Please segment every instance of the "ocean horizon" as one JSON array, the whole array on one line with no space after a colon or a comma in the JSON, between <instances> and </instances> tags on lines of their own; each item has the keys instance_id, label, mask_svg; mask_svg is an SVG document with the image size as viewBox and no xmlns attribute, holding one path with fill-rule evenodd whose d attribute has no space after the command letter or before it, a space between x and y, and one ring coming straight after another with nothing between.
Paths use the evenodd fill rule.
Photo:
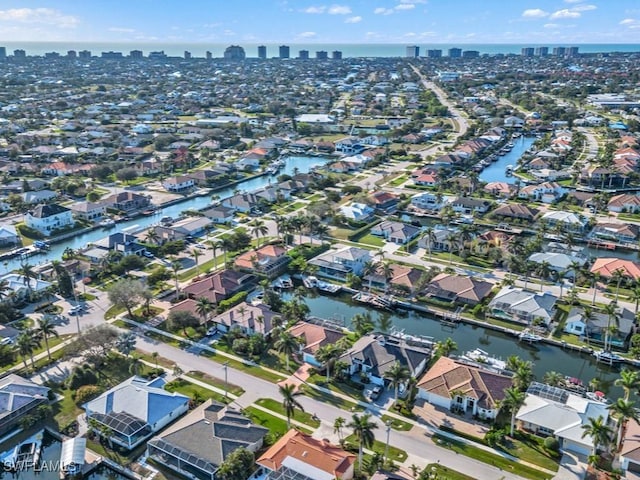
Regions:
<instances>
[{"instance_id":1,"label":"ocean horizon","mask_svg":"<svg viewBox=\"0 0 640 480\"><path fill-rule=\"evenodd\" d=\"M101 52L114 51L122 52L126 56L133 50L141 50L145 56L154 51L164 51L167 56L182 57L185 51L189 51L194 58L204 58L207 51L211 52L214 58L222 58L224 50L232 43L178 43L158 42L152 43L124 42L30 42L0 41L0 47L5 47L8 55L12 55L14 50L19 49L25 50L28 56L42 56L46 53L57 52L64 56L68 50L90 50L93 56L100 56ZM289 45L291 58L297 58L299 50L308 50L310 58L314 58L317 51L327 51L330 57L333 51L341 51L344 58L371 57L406 57L406 47L412 43L394 44L374 44L290 43L236 43L244 48L247 58L257 58L259 45L267 46L267 58L277 57L280 45ZM441 49L446 57L448 48L460 48L464 50L475 50L483 54L520 54L523 47L548 47L550 54L554 47L579 47L579 53L629 53L640 52L640 44L563 44L559 43L547 44L518 43L510 44L483 44L415 43L420 49L420 56L425 56L428 49Z\"/></svg>"}]
</instances>

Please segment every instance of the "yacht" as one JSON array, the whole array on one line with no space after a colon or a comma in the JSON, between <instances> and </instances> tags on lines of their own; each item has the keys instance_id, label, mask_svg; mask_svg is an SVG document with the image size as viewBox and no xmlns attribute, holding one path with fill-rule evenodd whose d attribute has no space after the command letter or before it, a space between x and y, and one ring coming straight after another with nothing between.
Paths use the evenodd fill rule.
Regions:
<instances>
[{"instance_id":1,"label":"yacht","mask_svg":"<svg viewBox=\"0 0 640 480\"><path fill-rule=\"evenodd\" d=\"M518 336L519 340L528 342L529 343L533 343L541 341L544 338L539 335L535 334L535 333L528 329L526 329L521 332L520 332Z\"/></svg>"},{"instance_id":2,"label":"yacht","mask_svg":"<svg viewBox=\"0 0 640 480\"><path fill-rule=\"evenodd\" d=\"M623 361L622 357L610 351L606 350L601 350L603 351L599 351L592 353L598 362L606 363L610 365L619 363Z\"/></svg>"}]
</instances>

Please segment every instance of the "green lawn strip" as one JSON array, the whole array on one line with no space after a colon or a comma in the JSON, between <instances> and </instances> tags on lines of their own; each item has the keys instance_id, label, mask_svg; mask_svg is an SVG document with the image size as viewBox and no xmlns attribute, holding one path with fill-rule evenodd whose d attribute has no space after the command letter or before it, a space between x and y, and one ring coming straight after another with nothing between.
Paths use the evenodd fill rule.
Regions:
<instances>
[{"instance_id":1,"label":"green lawn strip","mask_svg":"<svg viewBox=\"0 0 640 480\"><path fill-rule=\"evenodd\" d=\"M252 421L257 424L269 429L270 433L280 436L284 435L289 429L287 426L286 420L281 419L275 416L265 412L255 407L249 406L244 409L244 413L249 416ZM311 430L301 427L295 427L305 433L312 434Z\"/></svg>"},{"instance_id":2,"label":"green lawn strip","mask_svg":"<svg viewBox=\"0 0 640 480\"><path fill-rule=\"evenodd\" d=\"M400 462L400 463L404 462L407 458L407 454L405 451L391 445L389 445L388 450L388 455L391 460ZM384 455L386 444L383 442L375 440L373 446L368 449L379 453ZM358 442L355 436L352 434L345 438L346 442L356 446L358 446Z\"/></svg>"},{"instance_id":3,"label":"green lawn strip","mask_svg":"<svg viewBox=\"0 0 640 480\"><path fill-rule=\"evenodd\" d=\"M125 466L129 466L138 458L143 454L146 448L146 443L145 443L130 451L125 455L121 452L117 452L111 449L105 444L96 441L92 439L87 439L87 448L102 456L119 464Z\"/></svg>"},{"instance_id":4,"label":"green lawn strip","mask_svg":"<svg viewBox=\"0 0 640 480\"><path fill-rule=\"evenodd\" d=\"M255 403L276 413L281 415L286 416L286 413L280 401L268 398L260 398ZM312 414L308 412L301 412L300 410L296 409L292 418L297 421L315 429L320 426L320 422L312 418Z\"/></svg>"},{"instance_id":5,"label":"green lawn strip","mask_svg":"<svg viewBox=\"0 0 640 480\"><path fill-rule=\"evenodd\" d=\"M226 383L222 380L214 377L205 373L198 371L189 371L187 375L207 384L220 389L225 390L232 394L236 396L242 395L245 391L242 387L232 384Z\"/></svg>"},{"instance_id":6,"label":"green lawn strip","mask_svg":"<svg viewBox=\"0 0 640 480\"><path fill-rule=\"evenodd\" d=\"M382 415L381 419L384 423L391 422L390 426L395 430L402 431L409 431L414 426L409 423L395 418L387 415Z\"/></svg>"},{"instance_id":7,"label":"green lawn strip","mask_svg":"<svg viewBox=\"0 0 640 480\"><path fill-rule=\"evenodd\" d=\"M55 394L63 396L60 400L51 404L54 416L54 420L57 425L58 429L63 429L73 422L77 420L78 415L80 415L84 411L78 407L72 397L70 390L62 389L55 389Z\"/></svg>"},{"instance_id":8,"label":"green lawn strip","mask_svg":"<svg viewBox=\"0 0 640 480\"><path fill-rule=\"evenodd\" d=\"M51 353L52 360L50 362L47 355L40 359L35 361L35 367L38 369L63 357L65 353L63 348L52 352ZM21 372L24 372L24 361L20 355L16 355L16 360L11 364L3 366L0 370L0 374L15 367L19 367ZM70 334L65 334L58 337L53 337L49 338L49 348L50 350L61 343L74 336ZM43 340L40 348L34 350L33 355L35 357L40 354L46 353L46 348ZM31 371L32 367L30 358L27 358L28 370Z\"/></svg>"},{"instance_id":9,"label":"green lawn strip","mask_svg":"<svg viewBox=\"0 0 640 480\"><path fill-rule=\"evenodd\" d=\"M557 471L560 459L560 455L553 456L548 450L544 448L544 439L529 435L517 435L516 439L506 438L507 446L500 445L499 448L509 454L529 463L534 464L551 471Z\"/></svg>"},{"instance_id":10,"label":"green lawn strip","mask_svg":"<svg viewBox=\"0 0 640 480\"><path fill-rule=\"evenodd\" d=\"M120 307L113 305L105 312L104 317L107 320L111 319L126 311L126 309L122 307Z\"/></svg>"},{"instance_id":11,"label":"green lawn strip","mask_svg":"<svg viewBox=\"0 0 640 480\"><path fill-rule=\"evenodd\" d=\"M345 383L333 380L328 383L326 381L326 377L316 373L309 377L308 381L337 393L341 393L342 394L360 401L368 401L364 396L363 391Z\"/></svg>"},{"instance_id":12,"label":"green lawn strip","mask_svg":"<svg viewBox=\"0 0 640 480\"><path fill-rule=\"evenodd\" d=\"M184 271L178 274L178 280L183 281L188 280L198 275L206 272L223 264L224 262L224 256L217 256L215 263L213 258L201 263L196 267Z\"/></svg>"},{"instance_id":13,"label":"green lawn strip","mask_svg":"<svg viewBox=\"0 0 640 480\"><path fill-rule=\"evenodd\" d=\"M94 295L89 293L83 293L79 295L78 294L78 299L85 301L93 301L97 299L98 298Z\"/></svg>"},{"instance_id":14,"label":"green lawn strip","mask_svg":"<svg viewBox=\"0 0 640 480\"><path fill-rule=\"evenodd\" d=\"M397 177L391 181L387 183L387 185L393 187L397 187L399 186L408 180L408 175L404 174L401 174L401 175Z\"/></svg>"},{"instance_id":15,"label":"green lawn strip","mask_svg":"<svg viewBox=\"0 0 640 480\"><path fill-rule=\"evenodd\" d=\"M142 350L136 349L136 353L142 360L151 364L170 369L174 367L175 363L173 361L161 356L155 358L148 352Z\"/></svg>"},{"instance_id":16,"label":"green lawn strip","mask_svg":"<svg viewBox=\"0 0 640 480\"><path fill-rule=\"evenodd\" d=\"M534 480L546 480L552 478L552 476L534 468L512 461L497 454L492 453L465 443L456 441L436 434L432 438L435 443L443 447L477 460L524 477Z\"/></svg>"},{"instance_id":17,"label":"green lawn strip","mask_svg":"<svg viewBox=\"0 0 640 480\"><path fill-rule=\"evenodd\" d=\"M227 363L232 368L243 371L254 376L258 377L273 383L276 383L286 378L285 374L281 375L264 369L257 365L247 365L239 361L205 350L201 354L219 363Z\"/></svg>"},{"instance_id":18,"label":"green lawn strip","mask_svg":"<svg viewBox=\"0 0 640 480\"><path fill-rule=\"evenodd\" d=\"M381 238L369 233L368 234L356 237L352 240L355 242L373 246L377 247L381 247L385 245L385 241Z\"/></svg>"},{"instance_id":19,"label":"green lawn strip","mask_svg":"<svg viewBox=\"0 0 640 480\"><path fill-rule=\"evenodd\" d=\"M435 476L433 478L451 480L475 480L475 477L471 477L462 473L456 471L442 465L436 463L432 463L425 467L424 471L428 472L429 475L434 474ZM431 478L433 477L424 477L427 478Z\"/></svg>"},{"instance_id":20,"label":"green lawn strip","mask_svg":"<svg viewBox=\"0 0 640 480\"><path fill-rule=\"evenodd\" d=\"M225 399L224 395L190 382L181 378L171 381L165 385L165 389L170 392L176 392L187 396L192 399L198 397L202 400L209 399L209 398L222 403L227 403L231 401L231 398Z\"/></svg>"},{"instance_id":21,"label":"green lawn strip","mask_svg":"<svg viewBox=\"0 0 640 480\"><path fill-rule=\"evenodd\" d=\"M301 390L302 392L315 400L330 404L343 410L353 412L361 412L365 410L365 408L354 402L349 401L339 397L331 395L307 385L302 385Z\"/></svg>"},{"instance_id":22,"label":"green lawn strip","mask_svg":"<svg viewBox=\"0 0 640 480\"><path fill-rule=\"evenodd\" d=\"M147 309L143 306L132 311L135 317L134 320L140 323L144 323L151 318L155 317L164 311L164 309L159 307L150 306L149 311L149 315L147 315Z\"/></svg>"}]
</instances>

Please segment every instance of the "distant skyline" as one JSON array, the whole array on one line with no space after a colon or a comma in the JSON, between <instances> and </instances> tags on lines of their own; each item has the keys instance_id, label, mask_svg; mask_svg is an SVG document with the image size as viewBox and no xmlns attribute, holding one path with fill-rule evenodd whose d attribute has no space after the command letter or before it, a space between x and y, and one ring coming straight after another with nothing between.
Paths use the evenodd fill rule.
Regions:
<instances>
[{"instance_id":1,"label":"distant skyline","mask_svg":"<svg viewBox=\"0 0 640 480\"><path fill-rule=\"evenodd\" d=\"M57 42L172 43L306 43L372 43L433 44L528 43L533 44L640 43L640 0L628 0L356 0L331 2L298 0L238 0L229 2L205 0L44 0L3 0L0 4L0 42Z\"/></svg>"}]
</instances>

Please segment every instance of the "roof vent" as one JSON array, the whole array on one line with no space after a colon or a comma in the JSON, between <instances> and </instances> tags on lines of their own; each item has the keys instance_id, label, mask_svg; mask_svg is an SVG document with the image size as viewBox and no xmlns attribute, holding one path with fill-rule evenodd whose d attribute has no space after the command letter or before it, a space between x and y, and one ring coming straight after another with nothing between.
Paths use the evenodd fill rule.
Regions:
<instances>
[{"instance_id":1,"label":"roof vent","mask_svg":"<svg viewBox=\"0 0 640 480\"><path fill-rule=\"evenodd\" d=\"M308 453L307 451L304 451L302 454L303 459L305 457L307 457Z\"/></svg>"}]
</instances>

